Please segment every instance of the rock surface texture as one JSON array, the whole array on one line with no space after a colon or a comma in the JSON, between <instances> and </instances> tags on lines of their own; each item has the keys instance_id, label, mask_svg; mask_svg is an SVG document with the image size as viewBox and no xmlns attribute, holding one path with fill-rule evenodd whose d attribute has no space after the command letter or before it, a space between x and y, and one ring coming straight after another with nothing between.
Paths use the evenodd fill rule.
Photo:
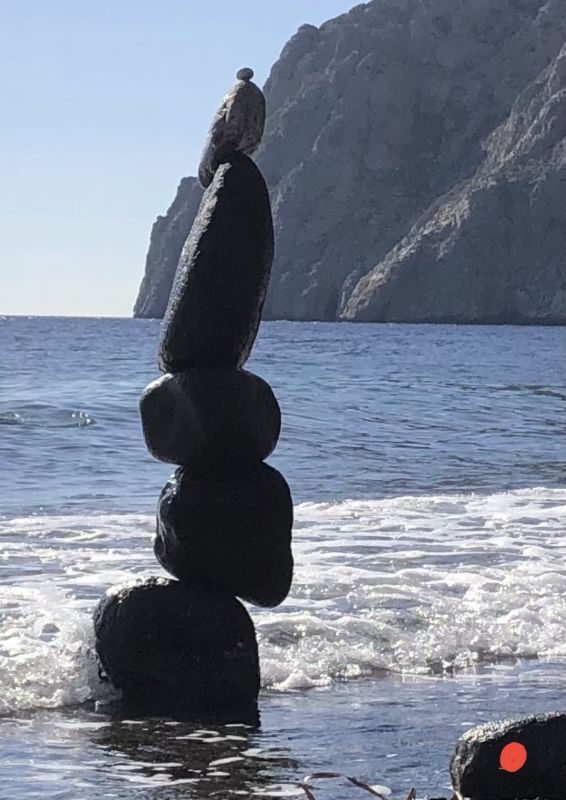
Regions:
<instances>
[{"instance_id":1,"label":"rock surface texture","mask_svg":"<svg viewBox=\"0 0 566 800\"><path fill-rule=\"evenodd\" d=\"M201 166L201 180L207 187L179 263L160 342L159 365L166 374L145 388L139 405L147 448L157 459L181 465L163 489L159 500L154 551L159 562L177 581L156 579L110 592L100 603L95 615L96 649L101 666L115 686L121 689L127 706L148 713L206 722L258 724L259 661L253 623L236 596L259 605L274 606L282 602L290 590L293 573L291 542L293 507L290 490L283 476L263 462L276 446L281 426L280 408L268 383L242 368L254 343L267 290L273 255L273 228L269 197L262 174L247 154L258 146L263 126L261 90L249 83L254 72L245 67L215 117Z\"/></svg>"},{"instance_id":2,"label":"rock surface texture","mask_svg":"<svg viewBox=\"0 0 566 800\"><path fill-rule=\"evenodd\" d=\"M373 0L318 27L305 24L287 44L264 86L268 112L264 138L256 157L271 193L277 254L264 311L265 319L558 323L566 319L564 260L564 56L565 20L561 0L503 0L499 2L455 0ZM195 179L183 179L170 211L154 225L143 282L134 311L136 316L163 317L183 242L195 216L200 190Z\"/></svg>"},{"instance_id":3,"label":"rock surface texture","mask_svg":"<svg viewBox=\"0 0 566 800\"><path fill-rule=\"evenodd\" d=\"M459 741L452 760L451 769L453 786L459 799L476 800L566 800L566 713L528 718L512 722L492 723L471 729Z\"/></svg>"},{"instance_id":4,"label":"rock surface texture","mask_svg":"<svg viewBox=\"0 0 566 800\"><path fill-rule=\"evenodd\" d=\"M102 665L116 687L122 689L125 703L131 710L142 713L231 722L235 718L253 724L257 723L257 696L259 688L259 664L253 623L243 605L231 596L188 587L179 582L162 579L151 579L144 582L114 590L101 602L95 617L95 632L97 648Z\"/></svg>"},{"instance_id":5,"label":"rock surface texture","mask_svg":"<svg viewBox=\"0 0 566 800\"><path fill-rule=\"evenodd\" d=\"M226 158L238 151L250 156L257 150L263 134L265 123L265 98L261 90L251 81L254 71L246 67L237 72L238 81L226 95L216 113L210 129L198 172L200 184L206 189L212 181L218 167Z\"/></svg>"},{"instance_id":6,"label":"rock surface texture","mask_svg":"<svg viewBox=\"0 0 566 800\"><path fill-rule=\"evenodd\" d=\"M228 155L229 160L220 165L200 205L198 213L182 252L165 317L159 360L162 371L176 372L194 366L242 366L248 358L258 330L273 258L273 229L268 192L261 173L248 156L237 153Z\"/></svg>"},{"instance_id":7,"label":"rock surface texture","mask_svg":"<svg viewBox=\"0 0 566 800\"><path fill-rule=\"evenodd\" d=\"M565 320L566 248L565 230L566 150L566 50L565 46L557 57L514 103L509 118L486 139L486 157L472 178L463 182L429 208L404 239L355 287L345 308L344 318L355 320L401 321L407 318L414 322L557 323Z\"/></svg>"},{"instance_id":8,"label":"rock surface texture","mask_svg":"<svg viewBox=\"0 0 566 800\"><path fill-rule=\"evenodd\" d=\"M272 453L278 441L281 424L281 416L279 406L271 388L265 381L252 373L240 368L196 368L172 375L168 373L147 387L140 401L141 416L146 444L151 454L159 460L180 465L198 464L201 469L208 467L247 465L262 462ZM169 420L167 425L162 424L164 419Z\"/></svg>"},{"instance_id":9,"label":"rock surface texture","mask_svg":"<svg viewBox=\"0 0 566 800\"><path fill-rule=\"evenodd\" d=\"M291 531L293 520L293 507L290 492L285 480L276 470L264 464L255 467L234 471L210 473L196 478L186 467L178 470L163 489L159 503L155 553L162 566L173 575L191 585L200 585L230 593L256 605L272 607L281 603L288 594L292 582Z\"/></svg>"}]
</instances>

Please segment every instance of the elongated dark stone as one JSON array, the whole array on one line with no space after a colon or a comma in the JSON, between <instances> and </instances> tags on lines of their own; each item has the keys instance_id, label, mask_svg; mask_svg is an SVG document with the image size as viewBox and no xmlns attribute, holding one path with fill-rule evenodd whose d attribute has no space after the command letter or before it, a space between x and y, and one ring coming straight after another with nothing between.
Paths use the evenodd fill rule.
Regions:
<instances>
[{"instance_id":1,"label":"elongated dark stone","mask_svg":"<svg viewBox=\"0 0 566 800\"><path fill-rule=\"evenodd\" d=\"M123 692L124 702L129 709L146 714L166 715L185 720L258 724L257 698L259 689L259 664L254 627L246 610L234 597L198 588L188 587L176 581L153 578L132 586L118 587L101 600L95 613L96 650L102 666L112 683Z\"/></svg>"},{"instance_id":2,"label":"elongated dark stone","mask_svg":"<svg viewBox=\"0 0 566 800\"><path fill-rule=\"evenodd\" d=\"M197 464L201 467L221 463L226 465L255 464L267 458L276 446L281 426L281 416L278 403L269 385L259 377L240 368L219 367L215 368L195 368L173 375L167 374L147 387L141 397L140 407L144 436L149 451L159 460L181 465Z\"/></svg>"},{"instance_id":3,"label":"elongated dark stone","mask_svg":"<svg viewBox=\"0 0 566 800\"><path fill-rule=\"evenodd\" d=\"M198 170L199 181L204 188L209 186L219 165L234 152L239 151L249 156L258 148L264 131L266 111L265 98L260 88L251 81L254 71L246 67L236 73L238 81L227 93L216 112L210 127Z\"/></svg>"},{"instance_id":4,"label":"elongated dark stone","mask_svg":"<svg viewBox=\"0 0 566 800\"><path fill-rule=\"evenodd\" d=\"M266 293L273 256L273 228L269 198L264 179L255 164L245 155L236 152L229 162L221 165L204 197L181 256L164 322L159 359L162 372L178 372L194 366L242 366L248 357L256 337Z\"/></svg>"},{"instance_id":5,"label":"elongated dark stone","mask_svg":"<svg viewBox=\"0 0 566 800\"><path fill-rule=\"evenodd\" d=\"M451 764L452 785L459 796L471 800L535 800L540 797L546 800L566 800L566 713L525 718L520 720L489 724L470 729L458 742Z\"/></svg>"},{"instance_id":6,"label":"elongated dark stone","mask_svg":"<svg viewBox=\"0 0 566 800\"><path fill-rule=\"evenodd\" d=\"M264 463L255 468L231 474L219 475L217 479L196 476L185 468L178 469L163 489L159 501L155 553L162 566L173 575L188 584L221 589L259 606L274 606L282 602L290 591L294 563L291 552L291 535L293 520L293 507L288 485L280 473Z\"/></svg>"}]
</instances>

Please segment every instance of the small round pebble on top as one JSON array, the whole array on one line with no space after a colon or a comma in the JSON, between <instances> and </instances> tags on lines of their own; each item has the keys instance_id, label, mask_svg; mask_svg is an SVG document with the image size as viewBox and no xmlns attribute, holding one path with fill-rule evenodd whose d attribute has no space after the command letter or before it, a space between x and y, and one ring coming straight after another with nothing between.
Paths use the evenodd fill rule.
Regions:
<instances>
[{"instance_id":1,"label":"small round pebble on top","mask_svg":"<svg viewBox=\"0 0 566 800\"><path fill-rule=\"evenodd\" d=\"M245 67L237 71L236 76L237 80L249 81L253 78L254 74L253 68Z\"/></svg>"}]
</instances>

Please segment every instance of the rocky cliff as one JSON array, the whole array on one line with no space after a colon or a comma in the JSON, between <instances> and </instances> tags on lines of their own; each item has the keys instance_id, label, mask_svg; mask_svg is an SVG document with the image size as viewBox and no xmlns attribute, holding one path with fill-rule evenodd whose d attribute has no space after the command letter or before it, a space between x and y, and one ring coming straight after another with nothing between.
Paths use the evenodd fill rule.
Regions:
<instances>
[{"instance_id":1,"label":"rocky cliff","mask_svg":"<svg viewBox=\"0 0 566 800\"><path fill-rule=\"evenodd\" d=\"M566 33L560 0L410 0L374 0L318 27L303 26L285 47L265 86L268 114L265 138L257 158L271 190L276 237L276 258L264 314L267 318L376 321L561 322L566 318L564 280L565 55L559 52ZM160 217L153 228L145 275L135 309L136 316L162 316L181 248L198 207L201 192L194 179L184 179L166 217Z\"/></svg>"},{"instance_id":2,"label":"rocky cliff","mask_svg":"<svg viewBox=\"0 0 566 800\"><path fill-rule=\"evenodd\" d=\"M181 180L176 196L166 215L158 217L152 228L148 253L146 259L146 267L134 309L134 316L146 318L163 318L180 255L198 209L203 192L196 177L188 177Z\"/></svg>"},{"instance_id":3,"label":"rocky cliff","mask_svg":"<svg viewBox=\"0 0 566 800\"><path fill-rule=\"evenodd\" d=\"M518 97L509 117L486 141L486 158L472 178L463 182L431 206L398 245L393 248L377 266L360 280L350 296L343 315L345 319L371 321L453 322L537 324L557 324L566 319L566 249L565 228L566 146L566 46L551 65Z\"/></svg>"}]
</instances>

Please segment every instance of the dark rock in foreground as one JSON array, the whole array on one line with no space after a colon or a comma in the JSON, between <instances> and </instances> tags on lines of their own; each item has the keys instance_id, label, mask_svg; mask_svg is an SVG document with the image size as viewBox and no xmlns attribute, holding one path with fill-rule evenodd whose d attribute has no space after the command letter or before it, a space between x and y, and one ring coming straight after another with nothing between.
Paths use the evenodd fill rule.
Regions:
<instances>
[{"instance_id":1,"label":"dark rock in foreground","mask_svg":"<svg viewBox=\"0 0 566 800\"><path fill-rule=\"evenodd\" d=\"M473 800L566 800L566 714L553 715L532 717L512 722L490 723L470 730L460 739L451 763L452 783L460 798ZM512 772L502 768L502 752L508 745L519 746L526 758L523 766L521 758L515 765L512 761L507 765L517 770Z\"/></svg>"},{"instance_id":2,"label":"dark rock in foreground","mask_svg":"<svg viewBox=\"0 0 566 800\"><path fill-rule=\"evenodd\" d=\"M132 711L195 721L208 722L258 724L257 698L259 689L259 662L254 628L247 611L235 598L203 589L189 588L178 582L162 579L150 579L134 586L118 588L102 599L95 613L96 649L103 668L114 685L122 690L125 704Z\"/></svg>"},{"instance_id":3,"label":"dark rock in foreground","mask_svg":"<svg viewBox=\"0 0 566 800\"><path fill-rule=\"evenodd\" d=\"M161 493L159 504L155 553L162 566L174 576L189 584L218 588L259 606L276 606L284 600L290 589L293 571L293 560L291 552L291 535L293 520L293 504L288 486L281 474L264 463L257 467L234 474L219 474L215 476L196 476L194 471L182 468L176 471Z\"/></svg>"},{"instance_id":4,"label":"dark rock in foreground","mask_svg":"<svg viewBox=\"0 0 566 800\"><path fill-rule=\"evenodd\" d=\"M249 372L236 368L219 367L210 369L195 368L173 375L167 374L147 387L141 397L140 408L145 441L149 451L159 460L181 465L231 465L260 463L269 456L277 444L281 425L281 416L279 406L271 388L264 380Z\"/></svg>"},{"instance_id":5,"label":"dark rock in foreground","mask_svg":"<svg viewBox=\"0 0 566 800\"><path fill-rule=\"evenodd\" d=\"M256 337L268 283L273 256L273 230L269 198L263 177L253 162L245 155L235 154L230 162L221 165L203 199L189 237L183 249L165 318L159 360L162 371L177 372L195 366L242 366L248 357Z\"/></svg>"}]
</instances>

